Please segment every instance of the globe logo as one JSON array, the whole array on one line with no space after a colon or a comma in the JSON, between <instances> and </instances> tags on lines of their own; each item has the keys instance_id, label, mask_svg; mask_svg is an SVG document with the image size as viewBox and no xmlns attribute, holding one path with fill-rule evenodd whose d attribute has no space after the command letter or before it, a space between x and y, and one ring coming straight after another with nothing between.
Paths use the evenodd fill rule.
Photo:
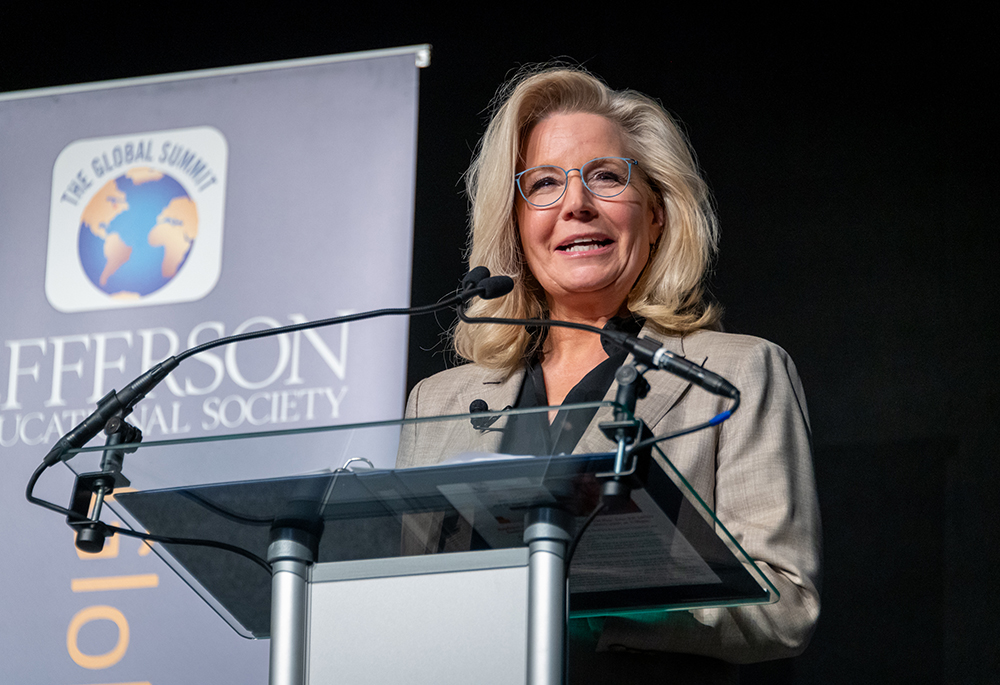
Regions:
<instances>
[{"instance_id":1,"label":"globe logo","mask_svg":"<svg viewBox=\"0 0 1000 685\"><path fill-rule=\"evenodd\" d=\"M163 172L147 167L133 167L102 187L88 203L81 217L78 250L83 269L90 281L100 290L117 299L139 299L161 289L175 277L187 260L198 232L198 217L196 204L176 180Z\"/></svg>"}]
</instances>

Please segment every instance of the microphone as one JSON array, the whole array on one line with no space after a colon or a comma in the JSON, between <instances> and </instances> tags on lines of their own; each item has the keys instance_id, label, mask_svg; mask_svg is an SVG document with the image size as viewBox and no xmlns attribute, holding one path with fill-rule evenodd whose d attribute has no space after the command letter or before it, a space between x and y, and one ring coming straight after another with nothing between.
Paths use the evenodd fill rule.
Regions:
<instances>
[{"instance_id":1,"label":"microphone","mask_svg":"<svg viewBox=\"0 0 1000 685\"><path fill-rule=\"evenodd\" d=\"M141 400L178 365L179 361L176 357L171 357L138 377L119 392L112 390L99 401L97 409L79 424L59 439L43 460L43 464L50 466L58 461L70 458L68 451L82 447L104 429L109 420L117 415L121 418L128 416L136 404Z\"/></svg>"},{"instance_id":2,"label":"microphone","mask_svg":"<svg viewBox=\"0 0 1000 685\"><path fill-rule=\"evenodd\" d=\"M488 268L484 266L477 266L470 270L461 281L461 291L464 292L469 290L479 285L479 283L485 279L490 277L490 272Z\"/></svg>"},{"instance_id":3,"label":"microphone","mask_svg":"<svg viewBox=\"0 0 1000 685\"><path fill-rule=\"evenodd\" d=\"M501 416L473 416L471 419L472 426L476 429L482 431L488 430ZM469 413L473 414L490 411L486 400L476 398L472 401L469 408ZM509 406L504 409L510 409L513 408Z\"/></svg>"},{"instance_id":4,"label":"microphone","mask_svg":"<svg viewBox=\"0 0 1000 685\"><path fill-rule=\"evenodd\" d=\"M481 265L470 270L462 280L460 293L467 299L477 295L486 300L493 299L507 294L513 290L514 285L512 277L502 275L498 276L491 276L488 268Z\"/></svg>"},{"instance_id":5,"label":"microphone","mask_svg":"<svg viewBox=\"0 0 1000 685\"><path fill-rule=\"evenodd\" d=\"M655 368L661 369L690 382L713 394L736 399L740 396L739 390L722 376L668 350L658 342L649 338L639 338L622 333L623 340L619 343L641 361Z\"/></svg>"},{"instance_id":6,"label":"microphone","mask_svg":"<svg viewBox=\"0 0 1000 685\"><path fill-rule=\"evenodd\" d=\"M512 277L500 275L500 276L488 277L479 282L480 297L485 300L489 300L504 296L513 290L514 284Z\"/></svg>"}]
</instances>

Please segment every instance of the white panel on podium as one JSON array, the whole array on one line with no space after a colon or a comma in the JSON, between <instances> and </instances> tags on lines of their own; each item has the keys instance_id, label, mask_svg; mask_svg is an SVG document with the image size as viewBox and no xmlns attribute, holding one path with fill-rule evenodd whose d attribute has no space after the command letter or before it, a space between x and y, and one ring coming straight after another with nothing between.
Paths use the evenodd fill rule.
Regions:
<instances>
[{"instance_id":1,"label":"white panel on podium","mask_svg":"<svg viewBox=\"0 0 1000 685\"><path fill-rule=\"evenodd\" d=\"M357 685L400 683L411 685L464 685L487 682L498 685L524 685L526 678L527 643L528 549L520 548L322 564L313 566L310 584L310 608L306 683L313 685L329 683Z\"/></svg>"}]
</instances>

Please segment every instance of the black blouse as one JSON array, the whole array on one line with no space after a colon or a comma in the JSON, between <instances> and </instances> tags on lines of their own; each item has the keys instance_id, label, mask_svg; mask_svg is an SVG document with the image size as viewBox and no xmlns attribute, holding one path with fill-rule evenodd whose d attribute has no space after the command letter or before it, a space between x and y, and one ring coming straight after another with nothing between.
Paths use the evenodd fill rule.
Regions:
<instances>
[{"instance_id":1,"label":"black blouse","mask_svg":"<svg viewBox=\"0 0 1000 685\"><path fill-rule=\"evenodd\" d=\"M499 452L507 454L546 456L571 453L596 413L597 408L586 410L560 411L550 425L547 412L510 416L505 428ZM628 356L628 352L602 337L602 344L609 358L600 363L573 387L565 398L563 404L603 401L615 377L615 373ZM514 409L549 406L540 358L537 354L526 362L526 373ZM637 336L644 323L643 319L631 316L626 318L614 317L604 325L604 330L616 330Z\"/></svg>"}]
</instances>

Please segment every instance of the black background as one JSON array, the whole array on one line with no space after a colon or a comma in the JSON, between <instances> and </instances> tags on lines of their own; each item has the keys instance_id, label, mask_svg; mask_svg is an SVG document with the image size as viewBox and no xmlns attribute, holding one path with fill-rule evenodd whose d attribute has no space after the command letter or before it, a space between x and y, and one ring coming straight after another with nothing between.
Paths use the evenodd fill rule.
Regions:
<instances>
[{"instance_id":1,"label":"black background","mask_svg":"<svg viewBox=\"0 0 1000 685\"><path fill-rule=\"evenodd\" d=\"M997 183L994 101L998 82L994 9L938 12L936 6L854 11L846 8L732 13L719 7L696 12L628 4L521 3L490 11L470 6L441 10L304 10L295 5L240 5L240 11L169 5L109 12L104 5L0 11L0 92L22 89L426 43L433 44L432 65L421 72L413 302L428 303L455 287L462 274L466 203L460 179L485 124L485 110L499 84L520 64L563 57L585 65L616 88L632 87L658 98L684 122L717 201L724 239L711 293L726 307L726 330L766 337L785 347L796 360L809 396L827 552L823 615L811 648L799 659L745 668L744 682L839 683L843 682L994 683L1000 666L997 437ZM412 322L409 384L444 367L447 360L439 323L429 319Z\"/></svg>"}]
</instances>

